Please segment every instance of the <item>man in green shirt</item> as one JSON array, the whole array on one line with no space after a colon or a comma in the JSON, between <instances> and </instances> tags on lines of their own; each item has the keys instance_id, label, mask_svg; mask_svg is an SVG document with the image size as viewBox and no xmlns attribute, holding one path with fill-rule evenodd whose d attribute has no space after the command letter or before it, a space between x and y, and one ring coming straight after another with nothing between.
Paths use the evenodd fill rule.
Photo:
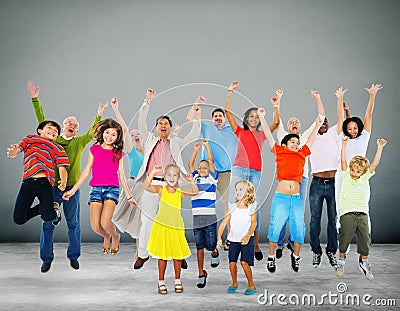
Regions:
<instances>
[{"instance_id":1,"label":"man in green shirt","mask_svg":"<svg viewBox=\"0 0 400 311\"><path fill-rule=\"evenodd\" d=\"M91 142L93 138L91 130L96 123L101 120L102 116L108 105L99 104L97 114L91 128L82 136L76 136L79 129L79 124L76 118L71 116L66 118L62 124L62 134L54 141L63 147L68 157L70 165L67 171L68 173L67 186L63 192L57 188L60 178L59 171L55 167L55 182L53 186L53 201L59 205L63 204L64 215L67 223L68 229L69 247L68 245L67 256L69 258L71 267L75 269L79 269L79 264L78 259L80 255L81 246L80 227L80 193L79 189L68 201L62 199L63 193L71 189L77 181L80 175L81 165L81 158L84 148ZM40 256L43 262L41 268L42 273L49 271L52 261L54 258L53 247L54 227L51 222L43 222L40 241ZM38 98L40 88L35 86L33 82L29 80L27 88L30 94L37 119L39 123L46 119Z\"/></svg>"}]
</instances>

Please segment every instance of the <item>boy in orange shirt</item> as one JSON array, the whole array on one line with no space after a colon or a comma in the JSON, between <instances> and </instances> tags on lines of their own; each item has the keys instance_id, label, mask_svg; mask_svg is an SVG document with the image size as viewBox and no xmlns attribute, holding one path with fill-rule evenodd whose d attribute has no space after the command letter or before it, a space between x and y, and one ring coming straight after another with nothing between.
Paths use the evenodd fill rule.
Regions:
<instances>
[{"instance_id":1,"label":"boy in orange shirt","mask_svg":"<svg viewBox=\"0 0 400 311\"><path fill-rule=\"evenodd\" d=\"M310 153L309 147L313 143L322 121L318 116L315 127L304 146L300 149L300 137L296 134L288 134L282 139L281 146L276 144L265 118L265 111L262 107L258 111L262 128L265 134L271 148L271 152L275 153L277 168L277 178L278 182L272 204L270 214L270 222L268 231L269 245L269 255L267 261L267 270L271 272L276 272L275 255L275 250L280 233L287 220L291 231L291 237L294 242L294 250L291 256L291 266L294 271L298 273L300 261L300 250L301 246L304 242L305 230L303 205L300 196L300 186L302 179L304 165L306 158Z\"/></svg>"}]
</instances>

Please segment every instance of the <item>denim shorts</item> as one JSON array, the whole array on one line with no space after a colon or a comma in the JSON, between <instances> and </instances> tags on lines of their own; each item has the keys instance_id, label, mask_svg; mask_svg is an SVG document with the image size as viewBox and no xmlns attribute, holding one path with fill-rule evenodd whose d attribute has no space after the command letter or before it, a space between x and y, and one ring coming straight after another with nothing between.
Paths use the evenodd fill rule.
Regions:
<instances>
[{"instance_id":1,"label":"denim shorts","mask_svg":"<svg viewBox=\"0 0 400 311\"><path fill-rule=\"evenodd\" d=\"M209 251L212 251L216 249L217 239L217 219L216 215L193 215L193 231L196 245L196 249L200 250L205 248Z\"/></svg>"},{"instance_id":2,"label":"denim shorts","mask_svg":"<svg viewBox=\"0 0 400 311\"><path fill-rule=\"evenodd\" d=\"M229 262L237 262L238 258L239 258L239 254L241 255L240 260L245 262L250 266L254 266L254 236L251 236L248 243L245 245L243 245L239 242L230 242L228 256Z\"/></svg>"},{"instance_id":3,"label":"denim shorts","mask_svg":"<svg viewBox=\"0 0 400 311\"><path fill-rule=\"evenodd\" d=\"M104 201L109 199L114 201L117 205L118 204L119 194L119 187L113 186L95 186L91 188L89 196L89 202L87 203L94 202L99 202L103 203Z\"/></svg>"}]
</instances>

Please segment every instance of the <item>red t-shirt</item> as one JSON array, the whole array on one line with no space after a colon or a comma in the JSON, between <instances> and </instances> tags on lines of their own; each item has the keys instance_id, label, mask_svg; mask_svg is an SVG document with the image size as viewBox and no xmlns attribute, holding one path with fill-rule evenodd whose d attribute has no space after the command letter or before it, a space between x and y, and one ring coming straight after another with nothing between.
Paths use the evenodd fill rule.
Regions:
<instances>
[{"instance_id":1,"label":"red t-shirt","mask_svg":"<svg viewBox=\"0 0 400 311\"><path fill-rule=\"evenodd\" d=\"M274 147L271 148L271 152L275 154L276 158L275 160L277 165L277 180L297 180L301 185L305 161L307 156L311 154L310 150L306 144L297 152L289 150L285 146L280 146L275 143Z\"/></svg>"},{"instance_id":2,"label":"red t-shirt","mask_svg":"<svg viewBox=\"0 0 400 311\"><path fill-rule=\"evenodd\" d=\"M238 126L235 133L238 139L238 145L236 157L233 165L252 169L259 171L263 170L262 169L262 160L261 156L262 146L266 138L264 132L245 130L242 127Z\"/></svg>"}]
</instances>

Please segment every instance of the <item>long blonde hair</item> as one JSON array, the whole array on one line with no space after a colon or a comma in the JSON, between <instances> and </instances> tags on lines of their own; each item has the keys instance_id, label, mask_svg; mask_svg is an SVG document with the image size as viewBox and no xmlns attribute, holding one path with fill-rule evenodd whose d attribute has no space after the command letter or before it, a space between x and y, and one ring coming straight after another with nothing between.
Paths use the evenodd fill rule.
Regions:
<instances>
[{"instance_id":1,"label":"long blonde hair","mask_svg":"<svg viewBox=\"0 0 400 311\"><path fill-rule=\"evenodd\" d=\"M242 199L244 203L248 206L256 201L256 198L255 187L250 181L246 180L240 180L235 183L235 188L240 183L246 184L246 193L244 197ZM238 198L237 200L236 198L235 203L239 202Z\"/></svg>"}]
</instances>

